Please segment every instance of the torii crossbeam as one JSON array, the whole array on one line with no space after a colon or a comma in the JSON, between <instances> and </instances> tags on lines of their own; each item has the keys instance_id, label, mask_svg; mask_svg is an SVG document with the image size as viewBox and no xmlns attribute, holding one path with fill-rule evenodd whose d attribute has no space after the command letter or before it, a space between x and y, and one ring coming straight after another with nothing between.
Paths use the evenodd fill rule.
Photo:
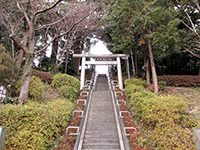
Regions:
<instances>
[{"instance_id":1,"label":"torii crossbeam","mask_svg":"<svg viewBox=\"0 0 200 150\"><path fill-rule=\"evenodd\" d=\"M81 71L81 78L80 80L81 84L80 89L83 89L84 85L85 73L85 66L86 64L91 65L117 65L118 79L119 87L122 91L123 87L122 76L121 63L120 58L125 59L129 60L128 59L128 56L124 54L74 54L73 57L78 58L82 58ZM86 58L116 58L116 61L86 61ZM130 74L129 71L128 74ZM128 62L127 65L128 67Z\"/></svg>"}]
</instances>

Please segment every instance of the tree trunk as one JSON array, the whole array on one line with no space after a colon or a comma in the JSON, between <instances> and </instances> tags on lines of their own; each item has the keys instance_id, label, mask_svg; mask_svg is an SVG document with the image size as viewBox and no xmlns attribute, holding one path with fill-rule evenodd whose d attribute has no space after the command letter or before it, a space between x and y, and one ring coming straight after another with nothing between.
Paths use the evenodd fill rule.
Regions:
<instances>
[{"instance_id":1,"label":"tree trunk","mask_svg":"<svg viewBox=\"0 0 200 150\"><path fill-rule=\"evenodd\" d=\"M147 85L150 85L151 84L150 79L150 72L149 63L149 59L147 59L146 62L146 75Z\"/></svg>"},{"instance_id":2,"label":"tree trunk","mask_svg":"<svg viewBox=\"0 0 200 150\"><path fill-rule=\"evenodd\" d=\"M23 71L22 79L21 90L20 88L19 103L20 105L24 104L28 98L29 90L29 85L31 77L33 64L34 54L35 37L34 26L33 21L34 23L33 19L32 22L29 22L29 43L28 45L29 49L27 50L26 61Z\"/></svg>"},{"instance_id":3,"label":"tree trunk","mask_svg":"<svg viewBox=\"0 0 200 150\"><path fill-rule=\"evenodd\" d=\"M31 77L32 71L33 62L33 58L31 57L32 58L27 58L26 64L25 64L23 72L22 81L20 92L19 99L19 104L21 105L25 103L28 98L29 89L29 85Z\"/></svg>"},{"instance_id":4,"label":"tree trunk","mask_svg":"<svg viewBox=\"0 0 200 150\"><path fill-rule=\"evenodd\" d=\"M50 63L52 64L56 64L56 63L57 57L56 59L58 48L57 50L58 46L58 38L56 38L52 43L52 52L50 58Z\"/></svg>"},{"instance_id":5,"label":"tree trunk","mask_svg":"<svg viewBox=\"0 0 200 150\"><path fill-rule=\"evenodd\" d=\"M11 41L12 45L11 43L12 49L12 58L14 59L15 58L14 53L14 42L11 38Z\"/></svg>"},{"instance_id":6,"label":"tree trunk","mask_svg":"<svg viewBox=\"0 0 200 150\"><path fill-rule=\"evenodd\" d=\"M20 48L19 53L16 58L16 64L19 69L20 69L21 65L23 61L23 55L24 53L22 49L21 50Z\"/></svg>"},{"instance_id":7,"label":"tree trunk","mask_svg":"<svg viewBox=\"0 0 200 150\"><path fill-rule=\"evenodd\" d=\"M68 56L69 52L66 53L65 68L65 75L67 72L68 60Z\"/></svg>"},{"instance_id":8,"label":"tree trunk","mask_svg":"<svg viewBox=\"0 0 200 150\"><path fill-rule=\"evenodd\" d=\"M200 76L200 64L199 67L199 71L198 75Z\"/></svg>"},{"instance_id":9,"label":"tree trunk","mask_svg":"<svg viewBox=\"0 0 200 150\"><path fill-rule=\"evenodd\" d=\"M134 62L135 66L135 72L136 76L138 73L137 62L137 58L136 51L135 49L135 53L134 57L135 55L134 59L135 63Z\"/></svg>"},{"instance_id":10,"label":"tree trunk","mask_svg":"<svg viewBox=\"0 0 200 150\"><path fill-rule=\"evenodd\" d=\"M157 94L158 94L159 90L157 77L157 73L156 72L154 60L152 47L151 42L150 38L149 40L148 38L148 44L149 52L149 56L151 64L152 75L154 88L154 93Z\"/></svg>"},{"instance_id":11,"label":"tree trunk","mask_svg":"<svg viewBox=\"0 0 200 150\"><path fill-rule=\"evenodd\" d=\"M133 72L133 77L137 76L136 75L135 65L134 62L132 50L130 50L131 55L131 59Z\"/></svg>"},{"instance_id":12,"label":"tree trunk","mask_svg":"<svg viewBox=\"0 0 200 150\"><path fill-rule=\"evenodd\" d=\"M72 58L74 59L75 69L77 73L78 76L79 74L79 70L80 62L80 58ZM80 49L78 49L74 51L74 54L81 54L82 50Z\"/></svg>"}]
</instances>

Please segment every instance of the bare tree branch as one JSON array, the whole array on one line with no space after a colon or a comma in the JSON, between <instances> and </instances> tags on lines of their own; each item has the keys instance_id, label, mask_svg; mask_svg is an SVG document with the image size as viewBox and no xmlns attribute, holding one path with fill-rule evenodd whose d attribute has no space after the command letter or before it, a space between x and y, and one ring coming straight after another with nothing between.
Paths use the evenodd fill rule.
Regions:
<instances>
[{"instance_id":1,"label":"bare tree branch","mask_svg":"<svg viewBox=\"0 0 200 150\"><path fill-rule=\"evenodd\" d=\"M66 15L64 16L59 20L52 23L47 24L40 27L35 30L38 30L43 29L43 28L51 26L56 24L65 19L67 16Z\"/></svg>"},{"instance_id":2,"label":"bare tree branch","mask_svg":"<svg viewBox=\"0 0 200 150\"><path fill-rule=\"evenodd\" d=\"M195 3L200 14L200 7L199 0L194 0Z\"/></svg>"},{"instance_id":3,"label":"bare tree branch","mask_svg":"<svg viewBox=\"0 0 200 150\"><path fill-rule=\"evenodd\" d=\"M56 2L51 6L42 10L39 10L35 12L35 16L50 10L57 6L61 1L62 1L64 0L59 0Z\"/></svg>"},{"instance_id":4,"label":"bare tree branch","mask_svg":"<svg viewBox=\"0 0 200 150\"><path fill-rule=\"evenodd\" d=\"M84 20L89 16L95 11L98 10L96 9L100 7L98 5L94 10L87 14L76 22L72 24L70 28L66 31L63 33L62 33L59 35L54 36L49 43L47 43L45 47L42 48L38 51L35 53L37 54L47 49L48 47L55 39L63 36L66 35L73 30L75 26Z\"/></svg>"},{"instance_id":5,"label":"bare tree branch","mask_svg":"<svg viewBox=\"0 0 200 150\"><path fill-rule=\"evenodd\" d=\"M63 50L60 56L60 61L61 59L60 63L57 63L58 67L59 66L61 65L63 61L62 61L64 57L66 52L68 52L69 46L72 45L72 42L75 36L75 34L73 34L71 38L67 41L66 40L63 48L62 47Z\"/></svg>"},{"instance_id":6,"label":"bare tree branch","mask_svg":"<svg viewBox=\"0 0 200 150\"><path fill-rule=\"evenodd\" d=\"M21 45L21 41L13 34L11 34L10 37L17 45L17 46L23 50L26 55L27 55L27 51L25 47L24 47L22 43Z\"/></svg>"},{"instance_id":7,"label":"bare tree branch","mask_svg":"<svg viewBox=\"0 0 200 150\"><path fill-rule=\"evenodd\" d=\"M17 0L17 6L22 13L23 13L25 18L26 18L26 20L30 27L31 23L31 22L26 12L21 4L21 2L20 4Z\"/></svg>"},{"instance_id":8,"label":"bare tree branch","mask_svg":"<svg viewBox=\"0 0 200 150\"><path fill-rule=\"evenodd\" d=\"M194 56L198 58L200 58L200 55L195 53L191 50L190 51L191 47L190 49L186 47L182 44L181 45L185 50L186 51L193 55Z\"/></svg>"},{"instance_id":9,"label":"bare tree branch","mask_svg":"<svg viewBox=\"0 0 200 150\"><path fill-rule=\"evenodd\" d=\"M191 23L192 28L191 28L187 25L186 25L187 24L182 21L187 27L194 32L195 32L195 33L200 39L200 35L198 33L192 20L188 13L185 11L186 14L188 19L189 19L190 25Z\"/></svg>"}]
</instances>

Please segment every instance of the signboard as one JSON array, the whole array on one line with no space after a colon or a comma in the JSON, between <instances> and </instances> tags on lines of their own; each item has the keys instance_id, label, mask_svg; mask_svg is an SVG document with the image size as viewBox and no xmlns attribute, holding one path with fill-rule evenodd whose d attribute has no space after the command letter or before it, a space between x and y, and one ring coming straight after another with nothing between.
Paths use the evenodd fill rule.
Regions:
<instances>
[{"instance_id":1,"label":"signboard","mask_svg":"<svg viewBox=\"0 0 200 150\"><path fill-rule=\"evenodd\" d=\"M111 58L95 58L95 61L113 61L113 59Z\"/></svg>"}]
</instances>

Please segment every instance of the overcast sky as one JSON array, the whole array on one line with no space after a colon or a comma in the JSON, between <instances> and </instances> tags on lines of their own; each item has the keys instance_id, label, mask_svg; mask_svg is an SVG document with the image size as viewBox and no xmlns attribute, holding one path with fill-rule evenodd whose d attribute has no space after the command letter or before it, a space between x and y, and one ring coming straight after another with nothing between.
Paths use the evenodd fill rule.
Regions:
<instances>
[{"instance_id":1,"label":"overcast sky","mask_svg":"<svg viewBox=\"0 0 200 150\"><path fill-rule=\"evenodd\" d=\"M92 47L91 48L90 53L93 54L112 54L106 47L102 41L98 40L98 42ZM108 70L108 65L96 65L96 71L100 74L106 74Z\"/></svg>"}]
</instances>

